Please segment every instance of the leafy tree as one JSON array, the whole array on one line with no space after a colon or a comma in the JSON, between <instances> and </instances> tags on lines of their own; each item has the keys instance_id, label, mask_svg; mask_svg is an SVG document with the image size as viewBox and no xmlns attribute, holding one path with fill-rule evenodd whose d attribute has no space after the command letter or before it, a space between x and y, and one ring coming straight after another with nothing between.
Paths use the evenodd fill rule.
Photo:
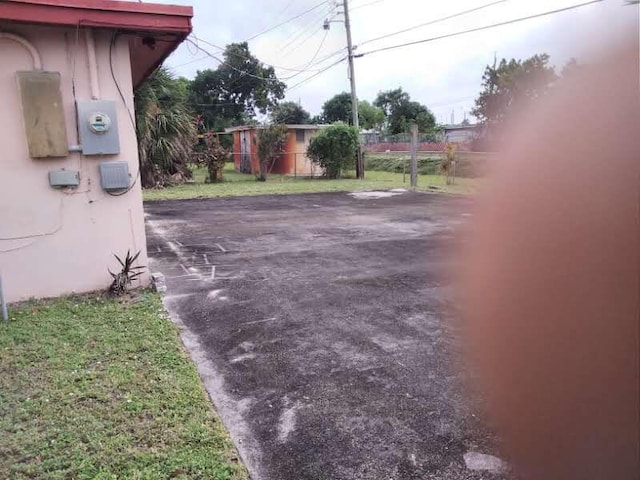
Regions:
<instances>
[{"instance_id":1,"label":"leafy tree","mask_svg":"<svg viewBox=\"0 0 640 480\"><path fill-rule=\"evenodd\" d=\"M342 122L349 124L353 124L353 118L351 98L350 93L344 92L334 96L323 105L322 112L322 120L327 123ZM373 106L369 101L359 101L358 106L358 115L360 127L366 129L378 129L383 126L385 117L384 113L380 108Z\"/></svg>"},{"instance_id":2,"label":"leafy tree","mask_svg":"<svg viewBox=\"0 0 640 480\"><path fill-rule=\"evenodd\" d=\"M257 178L260 181L266 181L268 172L270 168L277 160L279 156L283 154L286 144L288 132L286 125L280 124L272 124L262 129L258 130L257 139L257 153L259 158L260 166L259 172Z\"/></svg>"},{"instance_id":3,"label":"leafy tree","mask_svg":"<svg viewBox=\"0 0 640 480\"><path fill-rule=\"evenodd\" d=\"M504 59L492 66L486 66L482 79L482 90L475 102L475 107L471 113L483 124L487 126L490 136L499 142L500 132L504 124L514 112L524 107L527 103L535 100L545 95L552 84L558 79L554 67L549 65L549 56L545 54L538 54L523 61L512 59L508 61Z\"/></svg>"},{"instance_id":4,"label":"leafy tree","mask_svg":"<svg viewBox=\"0 0 640 480\"><path fill-rule=\"evenodd\" d=\"M264 115L283 98L286 85L278 79L273 68L265 65L250 53L247 42L228 44L223 54L224 60L216 69L210 69L198 72L190 87L190 100L193 109L203 115L207 129L221 130L230 126L250 123L258 111Z\"/></svg>"},{"instance_id":5,"label":"leafy tree","mask_svg":"<svg viewBox=\"0 0 640 480\"><path fill-rule=\"evenodd\" d=\"M374 105L384 111L386 119L386 127L389 134L396 134L408 132L412 123L418 124L419 131L425 133L433 131L436 125L435 115L425 106L416 101L412 101L408 93L401 88L391 90L380 92L377 96Z\"/></svg>"},{"instance_id":6,"label":"leafy tree","mask_svg":"<svg viewBox=\"0 0 640 480\"><path fill-rule=\"evenodd\" d=\"M375 130L379 130L383 128L385 120L385 115L382 109L373 105L369 102L365 100L358 103L358 115L361 128L369 130L373 129Z\"/></svg>"},{"instance_id":7,"label":"leafy tree","mask_svg":"<svg viewBox=\"0 0 640 480\"><path fill-rule=\"evenodd\" d=\"M277 104L271 111L271 119L274 124L309 124L311 120L310 114L295 102L288 101Z\"/></svg>"},{"instance_id":8,"label":"leafy tree","mask_svg":"<svg viewBox=\"0 0 640 480\"><path fill-rule=\"evenodd\" d=\"M312 137L307 150L307 155L312 161L320 166L324 171L325 176L332 179L340 178L342 172L355 166L355 161L359 137L359 132L355 127L347 125L346 123L339 122L320 130L319 133Z\"/></svg>"},{"instance_id":9,"label":"leafy tree","mask_svg":"<svg viewBox=\"0 0 640 480\"><path fill-rule=\"evenodd\" d=\"M324 103L322 109L322 115L323 121L327 123L342 122L351 124L353 115L352 113L351 100L350 94L346 92L339 93Z\"/></svg>"},{"instance_id":10,"label":"leafy tree","mask_svg":"<svg viewBox=\"0 0 640 480\"><path fill-rule=\"evenodd\" d=\"M179 80L176 80L166 68L160 67L135 91L136 133L137 131L140 166L140 177L143 188L166 184L171 179L184 179L191 178L191 172L187 166L190 160L193 146L196 140L196 129L192 114L187 105L186 93Z\"/></svg>"}]
</instances>

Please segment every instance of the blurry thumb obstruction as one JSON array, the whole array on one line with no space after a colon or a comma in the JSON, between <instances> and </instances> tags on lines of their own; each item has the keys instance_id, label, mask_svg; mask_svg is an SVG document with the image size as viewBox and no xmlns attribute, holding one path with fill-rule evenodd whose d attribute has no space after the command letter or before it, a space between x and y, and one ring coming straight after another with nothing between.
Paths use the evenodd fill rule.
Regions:
<instances>
[{"instance_id":1,"label":"blurry thumb obstruction","mask_svg":"<svg viewBox=\"0 0 640 480\"><path fill-rule=\"evenodd\" d=\"M477 370L490 413L518 475L535 480L639 479L639 405L640 147L640 116L637 32L625 48L616 48L572 77L558 82L549 95L518 115L509 133L510 147L501 153L479 203L468 251L464 283L468 359Z\"/></svg>"}]
</instances>

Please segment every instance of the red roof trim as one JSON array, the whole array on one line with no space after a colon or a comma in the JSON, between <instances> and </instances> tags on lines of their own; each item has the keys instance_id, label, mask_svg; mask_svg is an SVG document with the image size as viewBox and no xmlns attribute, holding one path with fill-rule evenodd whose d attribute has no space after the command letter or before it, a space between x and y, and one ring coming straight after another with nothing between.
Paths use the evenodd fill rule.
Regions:
<instances>
[{"instance_id":1,"label":"red roof trim","mask_svg":"<svg viewBox=\"0 0 640 480\"><path fill-rule=\"evenodd\" d=\"M21 23L71 27L90 27L110 29L125 34L131 34L129 42L131 55L132 79L134 87L140 85L148 75L164 61L191 32L192 7L106 0L0 0L0 21L13 21ZM164 36L169 37L159 41L151 50L140 46L140 34L152 37Z\"/></svg>"},{"instance_id":2,"label":"red roof trim","mask_svg":"<svg viewBox=\"0 0 640 480\"><path fill-rule=\"evenodd\" d=\"M191 33L192 7L116 1L112 0L68 0L64 1L44 0L6 0L0 2L0 20L9 20L28 23L75 26L79 25L130 30L156 32L168 32Z\"/></svg>"},{"instance_id":3,"label":"red roof trim","mask_svg":"<svg viewBox=\"0 0 640 480\"><path fill-rule=\"evenodd\" d=\"M181 6L175 5L119 1L113 0L14 0L5 0L5 3L18 3L69 8L93 10L116 11L136 13L142 13L166 15L193 16L193 9L189 6Z\"/></svg>"}]
</instances>

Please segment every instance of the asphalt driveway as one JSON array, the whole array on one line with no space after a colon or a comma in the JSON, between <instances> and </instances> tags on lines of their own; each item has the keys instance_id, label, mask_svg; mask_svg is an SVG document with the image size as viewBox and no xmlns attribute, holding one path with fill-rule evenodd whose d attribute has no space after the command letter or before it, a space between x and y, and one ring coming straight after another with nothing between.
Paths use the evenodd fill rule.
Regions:
<instances>
[{"instance_id":1,"label":"asphalt driveway","mask_svg":"<svg viewBox=\"0 0 640 480\"><path fill-rule=\"evenodd\" d=\"M389 197L341 193L227 198L149 203L145 204L151 269L165 274L167 285L166 305L175 320L184 324L183 339L254 480L448 479L503 479L503 474L468 469L463 458L469 451L495 455L495 443L479 419L477 404L464 389L464 375L455 361L460 345L448 272L457 258L449 252L471 207L468 199L443 195L401 192Z\"/></svg>"}]
</instances>

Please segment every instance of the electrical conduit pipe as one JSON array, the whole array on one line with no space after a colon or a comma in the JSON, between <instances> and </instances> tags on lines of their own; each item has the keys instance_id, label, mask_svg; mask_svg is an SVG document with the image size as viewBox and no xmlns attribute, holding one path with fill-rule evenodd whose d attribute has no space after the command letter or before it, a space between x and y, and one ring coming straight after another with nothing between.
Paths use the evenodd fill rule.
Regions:
<instances>
[{"instance_id":1,"label":"electrical conduit pipe","mask_svg":"<svg viewBox=\"0 0 640 480\"><path fill-rule=\"evenodd\" d=\"M98 80L98 71L97 67L95 43L94 41L93 32L90 28L85 31L86 44L87 48L91 95L92 99L96 100L100 98L100 92Z\"/></svg>"},{"instance_id":2,"label":"electrical conduit pipe","mask_svg":"<svg viewBox=\"0 0 640 480\"><path fill-rule=\"evenodd\" d=\"M4 32L0 32L0 39L4 39L11 40L20 44L28 50L32 57L34 66L34 70L42 70L42 62L39 53L35 47L27 40L17 35L9 33Z\"/></svg>"}]
</instances>

